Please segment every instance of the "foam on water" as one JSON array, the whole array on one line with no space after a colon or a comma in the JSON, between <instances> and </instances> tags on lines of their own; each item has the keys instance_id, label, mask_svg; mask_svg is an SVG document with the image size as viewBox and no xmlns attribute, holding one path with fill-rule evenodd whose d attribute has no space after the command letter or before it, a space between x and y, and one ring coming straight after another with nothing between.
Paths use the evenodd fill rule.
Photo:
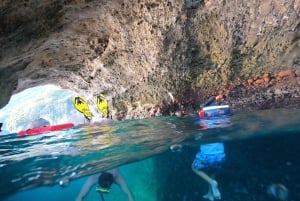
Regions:
<instances>
[{"instance_id":1,"label":"foam on water","mask_svg":"<svg viewBox=\"0 0 300 201\"><path fill-rule=\"evenodd\" d=\"M48 121L52 125L71 122L77 124L84 123L84 119L82 115L73 107L72 102L72 98L78 94L69 90L63 89L57 86L53 85L44 85L27 89L23 91L12 96L9 102L5 107L0 110L0 122L3 122L3 130L11 133L13 132L17 132L24 129L28 129L30 122L37 119L42 118Z\"/></svg>"}]
</instances>

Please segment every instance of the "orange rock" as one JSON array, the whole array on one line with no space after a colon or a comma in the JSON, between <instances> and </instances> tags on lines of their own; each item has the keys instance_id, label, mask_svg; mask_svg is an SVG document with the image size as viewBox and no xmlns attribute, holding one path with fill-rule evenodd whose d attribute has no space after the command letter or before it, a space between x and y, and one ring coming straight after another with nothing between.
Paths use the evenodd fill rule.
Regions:
<instances>
[{"instance_id":1,"label":"orange rock","mask_svg":"<svg viewBox=\"0 0 300 201\"><path fill-rule=\"evenodd\" d=\"M248 79L247 81L249 85L253 84L254 80L252 79Z\"/></svg>"},{"instance_id":2,"label":"orange rock","mask_svg":"<svg viewBox=\"0 0 300 201\"><path fill-rule=\"evenodd\" d=\"M263 78L269 77L268 78L270 77L270 73L266 73L263 75Z\"/></svg>"},{"instance_id":3,"label":"orange rock","mask_svg":"<svg viewBox=\"0 0 300 201\"><path fill-rule=\"evenodd\" d=\"M265 77L263 78L264 82L268 83L271 79L270 78L270 77Z\"/></svg>"},{"instance_id":4,"label":"orange rock","mask_svg":"<svg viewBox=\"0 0 300 201\"><path fill-rule=\"evenodd\" d=\"M265 82L264 79L258 79L254 82L257 84L263 84Z\"/></svg>"},{"instance_id":5,"label":"orange rock","mask_svg":"<svg viewBox=\"0 0 300 201\"><path fill-rule=\"evenodd\" d=\"M294 72L291 70L285 70L280 72L279 71L278 76L282 78L285 77L289 76L294 75Z\"/></svg>"},{"instance_id":6,"label":"orange rock","mask_svg":"<svg viewBox=\"0 0 300 201\"><path fill-rule=\"evenodd\" d=\"M258 75L257 75L253 78L255 82L257 80L260 79L260 76Z\"/></svg>"}]
</instances>

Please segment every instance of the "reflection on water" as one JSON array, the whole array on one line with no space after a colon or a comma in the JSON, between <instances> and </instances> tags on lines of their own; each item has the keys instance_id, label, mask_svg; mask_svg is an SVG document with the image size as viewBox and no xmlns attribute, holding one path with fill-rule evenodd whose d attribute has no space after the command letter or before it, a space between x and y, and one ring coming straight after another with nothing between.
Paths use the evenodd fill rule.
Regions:
<instances>
[{"instance_id":1,"label":"reflection on water","mask_svg":"<svg viewBox=\"0 0 300 201\"><path fill-rule=\"evenodd\" d=\"M201 121L195 116L177 117L162 117L139 120L129 120L117 122L110 124L99 124L84 126L78 126L68 130L37 135L19 137L15 134L2 135L0 142L0 172L8 176L3 178L0 186L1 192L1 196L14 192L21 189L34 187L44 185L56 184L61 180L66 178L71 180L77 178L131 162L136 161L168 151L172 145L181 145L183 150L185 146L217 141L228 141L264 135L273 135L285 133L300 133L300 128L299 124L300 120L299 110L272 110L268 111L258 111L242 114L234 114L233 116L217 120L213 119Z\"/></svg>"}]
</instances>

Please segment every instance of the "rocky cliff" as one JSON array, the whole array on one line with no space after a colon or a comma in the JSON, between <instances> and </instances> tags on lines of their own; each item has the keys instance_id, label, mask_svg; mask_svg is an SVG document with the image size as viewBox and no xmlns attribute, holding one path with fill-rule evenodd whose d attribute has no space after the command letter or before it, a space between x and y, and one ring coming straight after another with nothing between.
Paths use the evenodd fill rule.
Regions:
<instances>
[{"instance_id":1,"label":"rocky cliff","mask_svg":"<svg viewBox=\"0 0 300 201\"><path fill-rule=\"evenodd\" d=\"M152 1L148 0L60 0L2 0L0 4L0 106L4 107L12 94L33 86L52 83L71 89L83 95L104 92L110 100L110 108L116 118L135 117L142 115L151 115L173 111L172 107L196 108L197 104L208 95L221 92L227 95L227 101L237 108L241 105L253 106L257 104L257 100L261 101L260 108L267 104L280 105L299 105L300 93L299 87L300 45L300 0L257 0L253 1L187 0ZM278 72L285 72L290 72L280 77ZM141 111L147 112L141 115Z\"/></svg>"}]
</instances>

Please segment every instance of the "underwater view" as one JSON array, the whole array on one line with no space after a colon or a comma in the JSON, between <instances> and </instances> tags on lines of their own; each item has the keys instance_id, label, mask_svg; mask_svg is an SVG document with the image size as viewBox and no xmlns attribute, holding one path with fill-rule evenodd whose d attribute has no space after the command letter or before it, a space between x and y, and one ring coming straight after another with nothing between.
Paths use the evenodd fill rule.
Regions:
<instances>
[{"instance_id":1,"label":"underwater view","mask_svg":"<svg viewBox=\"0 0 300 201\"><path fill-rule=\"evenodd\" d=\"M200 119L196 113L181 117L169 116L163 116L150 118L118 121L110 121L99 118L99 121L88 124L81 114L73 108L71 98L77 94L70 91L60 89L53 86L47 86L47 99L43 98L45 94L31 98L27 98L45 88L40 87L29 89L12 97L9 104L0 110L0 120L3 124L0 139L0 172L2 176L0 184L0 198L5 201L34 200L75 200L89 176L104 171L114 168L118 168L128 185L136 201L193 201L208 200L203 197L208 190L207 183L193 172L191 166L199 149L200 145L219 142L223 143L226 157L216 175L220 192L224 201L264 201L268 200L293 201L300 200L300 162L299 155L300 109L280 109L253 111L241 113L237 113L219 118ZM71 122L74 126L62 130L42 133L35 135L19 135L19 131L27 129L34 119L45 119L52 125ZM118 185L112 185L110 193L102 195L95 190L96 186L91 189L84 200L121 201L127 200L127 196Z\"/></svg>"}]
</instances>

